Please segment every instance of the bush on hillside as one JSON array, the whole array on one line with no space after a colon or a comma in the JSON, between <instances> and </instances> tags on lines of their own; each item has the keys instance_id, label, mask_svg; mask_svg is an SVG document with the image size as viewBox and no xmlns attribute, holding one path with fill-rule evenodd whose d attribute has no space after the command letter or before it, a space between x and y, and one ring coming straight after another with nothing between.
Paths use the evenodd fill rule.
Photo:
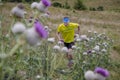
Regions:
<instances>
[{"instance_id":1,"label":"bush on hillside","mask_svg":"<svg viewBox=\"0 0 120 80\"><path fill-rule=\"evenodd\" d=\"M61 9L62 5L62 4L58 2L54 2L53 4L52 2L52 6L56 7L60 7Z\"/></svg>"},{"instance_id":2,"label":"bush on hillside","mask_svg":"<svg viewBox=\"0 0 120 80\"><path fill-rule=\"evenodd\" d=\"M81 0L77 0L77 1L74 5L74 9L79 10L86 10L87 8L86 7Z\"/></svg>"},{"instance_id":3,"label":"bush on hillside","mask_svg":"<svg viewBox=\"0 0 120 80\"><path fill-rule=\"evenodd\" d=\"M89 10L92 11L96 11L96 8L92 7L90 7Z\"/></svg>"},{"instance_id":4,"label":"bush on hillside","mask_svg":"<svg viewBox=\"0 0 120 80\"><path fill-rule=\"evenodd\" d=\"M104 10L103 6L98 6L97 9L97 11L103 11Z\"/></svg>"},{"instance_id":5,"label":"bush on hillside","mask_svg":"<svg viewBox=\"0 0 120 80\"><path fill-rule=\"evenodd\" d=\"M70 9L70 6L67 1L66 1L64 5L63 4L63 8L68 9Z\"/></svg>"},{"instance_id":6,"label":"bush on hillside","mask_svg":"<svg viewBox=\"0 0 120 80\"><path fill-rule=\"evenodd\" d=\"M102 6L98 6L97 8L91 7L88 9L91 11L104 11L104 7Z\"/></svg>"}]
</instances>

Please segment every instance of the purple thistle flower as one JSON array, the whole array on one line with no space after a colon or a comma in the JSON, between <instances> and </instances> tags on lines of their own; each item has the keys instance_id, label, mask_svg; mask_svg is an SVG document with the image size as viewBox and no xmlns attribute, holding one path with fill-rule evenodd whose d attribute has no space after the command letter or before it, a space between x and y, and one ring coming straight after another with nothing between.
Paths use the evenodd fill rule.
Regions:
<instances>
[{"instance_id":1,"label":"purple thistle flower","mask_svg":"<svg viewBox=\"0 0 120 80\"><path fill-rule=\"evenodd\" d=\"M95 68L94 72L95 72L105 77L108 77L109 75L109 74L108 70L107 70L103 68L98 67L96 68Z\"/></svg>"},{"instance_id":2,"label":"purple thistle flower","mask_svg":"<svg viewBox=\"0 0 120 80\"><path fill-rule=\"evenodd\" d=\"M48 0L41 0L43 4L47 7L51 5L51 2Z\"/></svg>"},{"instance_id":3,"label":"purple thistle flower","mask_svg":"<svg viewBox=\"0 0 120 80\"><path fill-rule=\"evenodd\" d=\"M36 20L35 24L34 22L36 32L38 33L41 38L47 38L48 34L46 30L44 28L42 24L37 20Z\"/></svg>"},{"instance_id":4,"label":"purple thistle flower","mask_svg":"<svg viewBox=\"0 0 120 80\"><path fill-rule=\"evenodd\" d=\"M90 54L93 52L90 50L88 50L87 53Z\"/></svg>"}]
</instances>

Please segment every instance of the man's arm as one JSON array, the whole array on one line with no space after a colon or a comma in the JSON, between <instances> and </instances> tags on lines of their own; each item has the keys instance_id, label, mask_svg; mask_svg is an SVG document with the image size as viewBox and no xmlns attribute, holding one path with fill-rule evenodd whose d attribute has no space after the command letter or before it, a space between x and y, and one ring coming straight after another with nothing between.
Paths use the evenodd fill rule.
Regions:
<instances>
[{"instance_id":1,"label":"man's arm","mask_svg":"<svg viewBox=\"0 0 120 80\"><path fill-rule=\"evenodd\" d=\"M57 32L57 37L59 41L62 41L63 39L62 40L60 32Z\"/></svg>"},{"instance_id":2,"label":"man's arm","mask_svg":"<svg viewBox=\"0 0 120 80\"><path fill-rule=\"evenodd\" d=\"M77 34L80 34L80 25L78 25L78 30Z\"/></svg>"}]
</instances>

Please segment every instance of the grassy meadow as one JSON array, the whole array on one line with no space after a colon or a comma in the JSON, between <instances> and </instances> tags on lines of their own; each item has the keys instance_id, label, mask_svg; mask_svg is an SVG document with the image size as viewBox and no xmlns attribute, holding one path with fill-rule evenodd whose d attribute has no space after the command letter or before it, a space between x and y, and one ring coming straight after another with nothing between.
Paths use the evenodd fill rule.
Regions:
<instances>
[{"instance_id":1,"label":"grassy meadow","mask_svg":"<svg viewBox=\"0 0 120 80\"><path fill-rule=\"evenodd\" d=\"M101 1L95 0L83 0L84 4L88 7L92 7L103 6L105 10L103 11L91 11L87 10L83 11L79 11L71 9L69 9L57 8L52 6L48 8L49 12L50 12L50 16L49 18L44 20L43 23L44 25L49 27L49 28L53 30L51 31L49 37L55 37L55 42L52 44L45 41L42 42L45 43L38 47L32 47L27 44L25 44L21 46L15 51L14 50L16 46L18 36L14 35L11 31L11 27L13 26L13 17L10 12L13 7L18 3L5 3L2 5L0 5L0 19L1 23L0 28L0 53L3 54L3 53L8 54L14 52L12 56L6 58L5 59L3 55L0 55L0 71L1 77L0 75L1 80L81 80L85 80L83 74L82 73L84 72L80 66L82 65L84 60L82 59L84 59L89 62L90 59L93 64L91 65L85 66L85 71L90 69L93 70L96 64L97 59L101 61L100 62L97 66L101 66L107 68L110 72L110 76L105 80L119 80L120 72L120 43L120 12L116 10L120 10L120 5L119 7L120 1L118 0L99 0ZM93 34L96 30L97 34L104 33L111 39L113 40L113 44L110 43L110 48L109 46L108 51L109 55L101 56L96 55L96 58L90 56L84 57L82 58L83 55L78 54L84 52L84 48L85 49L83 44L77 46L80 46L80 51L78 50L75 51L75 57L76 64L72 73L68 74L60 74L54 71L58 68L66 67L67 60L65 58L64 60L65 55L60 53L62 52L53 52L52 47L56 44L57 44L56 32L57 26L61 23L64 16L69 16L71 21L72 22L76 22L80 24L80 35L85 35L83 34L89 35L88 31L91 30ZM34 16L29 4L25 3L25 11L28 13L25 15L25 19L28 20L30 16ZM63 3L64 3L64 0L51 0L52 2L57 1ZM70 0L72 1L68 3L72 6L74 0ZM105 41L105 40L100 39L101 43ZM36 75L37 77L39 73L40 77L41 78L36 78ZM106 62L108 57L110 61ZM48 57L46 58L44 60L44 57ZM7 76L7 78L5 79L4 78ZM93 47L91 43L90 45ZM29 28L28 25L27 28ZM80 75L78 74L81 73Z\"/></svg>"}]
</instances>

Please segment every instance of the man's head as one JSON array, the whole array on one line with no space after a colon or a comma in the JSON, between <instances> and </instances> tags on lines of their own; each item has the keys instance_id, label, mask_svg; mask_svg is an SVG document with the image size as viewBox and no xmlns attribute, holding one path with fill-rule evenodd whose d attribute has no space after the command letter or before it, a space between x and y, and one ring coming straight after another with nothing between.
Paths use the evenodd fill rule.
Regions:
<instances>
[{"instance_id":1,"label":"man's head","mask_svg":"<svg viewBox=\"0 0 120 80\"><path fill-rule=\"evenodd\" d=\"M66 27L70 21L69 17L65 17L64 16L63 21L65 25Z\"/></svg>"}]
</instances>

